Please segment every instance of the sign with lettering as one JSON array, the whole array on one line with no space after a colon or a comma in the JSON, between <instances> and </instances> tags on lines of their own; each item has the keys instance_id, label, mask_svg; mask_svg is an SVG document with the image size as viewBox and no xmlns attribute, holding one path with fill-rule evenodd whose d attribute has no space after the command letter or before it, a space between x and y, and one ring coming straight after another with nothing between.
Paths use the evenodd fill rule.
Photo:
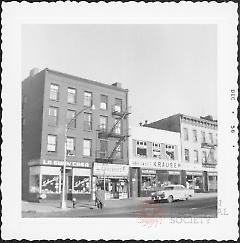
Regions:
<instances>
[{"instance_id":1,"label":"sign with lettering","mask_svg":"<svg viewBox=\"0 0 240 243\"><path fill-rule=\"evenodd\" d=\"M129 166L127 165L113 164L95 163L94 162L93 173L94 175L99 176L107 176L105 177L112 176L121 176L125 177L128 176L129 168Z\"/></svg>"},{"instance_id":2,"label":"sign with lettering","mask_svg":"<svg viewBox=\"0 0 240 243\"><path fill-rule=\"evenodd\" d=\"M142 169L142 174L156 174L156 170L148 170L144 169L143 171Z\"/></svg>"},{"instance_id":3,"label":"sign with lettering","mask_svg":"<svg viewBox=\"0 0 240 243\"><path fill-rule=\"evenodd\" d=\"M152 169L161 169L165 170L170 169L178 169L180 170L182 166L181 167L181 163L174 161L137 161L133 160L135 161L130 161L129 163L131 167L136 167Z\"/></svg>"},{"instance_id":4,"label":"sign with lettering","mask_svg":"<svg viewBox=\"0 0 240 243\"><path fill-rule=\"evenodd\" d=\"M85 162L68 161L67 161L66 162L66 166L71 167L88 167L88 168L90 167L89 163ZM63 166L64 165L64 161L54 160L47 160L43 159L42 161L42 165L60 166Z\"/></svg>"}]
</instances>

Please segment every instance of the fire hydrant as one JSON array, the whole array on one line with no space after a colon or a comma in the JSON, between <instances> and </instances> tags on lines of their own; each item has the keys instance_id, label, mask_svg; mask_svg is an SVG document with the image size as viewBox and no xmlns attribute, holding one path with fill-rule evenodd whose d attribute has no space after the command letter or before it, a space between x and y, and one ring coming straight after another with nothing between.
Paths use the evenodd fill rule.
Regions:
<instances>
[{"instance_id":1,"label":"fire hydrant","mask_svg":"<svg viewBox=\"0 0 240 243\"><path fill-rule=\"evenodd\" d=\"M72 200L73 208L75 208L76 204L76 198L73 198Z\"/></svg>"}]
</instances>

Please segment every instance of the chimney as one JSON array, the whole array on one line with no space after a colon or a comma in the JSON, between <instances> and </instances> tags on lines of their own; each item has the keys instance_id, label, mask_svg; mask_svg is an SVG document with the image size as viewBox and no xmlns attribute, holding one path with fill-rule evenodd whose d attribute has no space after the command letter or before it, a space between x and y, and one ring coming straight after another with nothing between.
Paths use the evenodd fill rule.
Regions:
<instances>
[{"instance_id":1,"label":"chimney","mask_svg":"<svg viewBox=\"0 0 240 243\"><path fill-rule=\"evenodd\" d=\"M147 125L148 121L149 120L145 120L144 126L145 125Z\"/></svg>"},{"instance_id":2,"label":"chimney","mask_svg":"<svg viewBox=\"0 0 240 243\"><path fill-rule=\"evenodd\" d=\"M213 121L213 116L212 115L208 115L204 117L200 117L201 119L210 120L208 121Z\"/></svg>"},{"instance_id":3,"label":"chimney","mask_svg":"<svg viewBox=\"0 0 240 243\"><path fill-rule=\"evenodd\" d=\"M38 68L34 68L30 70L30 72L29 76L31 77L35 75L39 72L39 69Z\"/></svg>"},{"instance_id":4,"label":"chimney","mask_svg":"<svg viewBox=\"0 0 240 243\"><path fill-rule=\"evenodd\" d=\"M113 83L112 86L115 86L119 88L123 88L122 87L121 83L117 82L115 83Z\"/></svg>"},{"instance_id":5,"label":"chimney","mask_svg":"<svg viewBox=\"0 0 240 243\"><path fill-rule=\"evenodd\" d=\"M142 122L140 122L139 125L142 126Z\"/></svg>"}]
</instances>

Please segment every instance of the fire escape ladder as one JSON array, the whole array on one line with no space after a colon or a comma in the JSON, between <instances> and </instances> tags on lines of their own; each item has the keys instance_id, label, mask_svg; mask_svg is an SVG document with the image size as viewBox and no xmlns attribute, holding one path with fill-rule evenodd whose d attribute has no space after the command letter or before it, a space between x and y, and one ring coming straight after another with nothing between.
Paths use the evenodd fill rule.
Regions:
<instances>
[{"instance_id":1,"label":"fire escape ladder","mask_svg":"<svg viewBox=\"0 0 240 243\"><path fill-rule=\"evenodd\" d=\"M114 154L115 154L116 151L119 145L123 142L125 141L123 140L125 140L127 136L124 136L120 138L116 143L114 148L109 156L108 160L109 159L112 159Z\"/></svg>"},{"instance_id":2,"label":"fire escape ladder","mask_svg":"<svg viewBox=\"0 0 240 243\"><path fill-rule=\"evenodd\" d=\"M113 126L110 132L111 133L113 133L118 124L124 119L125 119L125 117L129 114L127 113L129 112L125 111Z\"/></svg>"}]
</instances>

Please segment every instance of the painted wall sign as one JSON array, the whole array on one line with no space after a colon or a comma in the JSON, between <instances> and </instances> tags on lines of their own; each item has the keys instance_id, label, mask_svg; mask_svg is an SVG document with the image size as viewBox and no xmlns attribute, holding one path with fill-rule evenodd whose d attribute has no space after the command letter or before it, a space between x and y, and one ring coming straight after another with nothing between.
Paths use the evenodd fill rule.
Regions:
<instances>
[{"instance_id":1,"label":"painted wall sign","mask_svg":"<svg viewBox=\"0 0 240 243\"><path fill-rule=\"evenodd\" d=\"M88 167L88 168L90 167L89 163L85 162L80 162L70 161L66 161L66 166L73 167ZM43 159L42 162L43 165L61 166L65 165L64 164L64 161L54 160L47 160Z\"/></svg>"},{"instance_id":2,"label":"painted wall sign","mask_svg":"<svg viewBox=\"0 0 240 243\"><path fill-rule=\"evenodd\" d=\"M94 162L93 173L94 175L99 176L128 176L129 166L127 165L113 164L95 163Z\"/></svg>"},{"instance_id":3,"label":"painted wall sign","mask_svg":"<svg viewBox=\"0 0 240 243\"><path fill-rule=\"evenodd\" d=\"M129 163L131 167L138 167L152 169L181 169L181 163L177 162L163 161L130 161L130 163Z\"/></svg>"}]
</instances>

